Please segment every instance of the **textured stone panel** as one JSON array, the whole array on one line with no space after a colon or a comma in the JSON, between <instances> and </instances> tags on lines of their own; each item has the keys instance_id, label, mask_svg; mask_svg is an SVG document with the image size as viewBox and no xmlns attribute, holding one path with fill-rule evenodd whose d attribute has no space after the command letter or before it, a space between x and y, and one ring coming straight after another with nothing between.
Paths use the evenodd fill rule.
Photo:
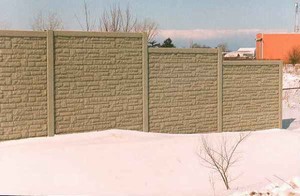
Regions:
<instances>
[{"instance_id":1,"label":"textured stone panel","mask_svg":"<svg viewBox=\"0 0 300 196\"><path fill-rule=\"evenodd\" d=\"M47 50L46 42L46 38L22 37L8 37L2 36L0 39L0 140L15 139L47 135L47 80L46 76L47 70L47 60L46 54Z\"/></svg>"},{"instance_id":2,"label":"textured stone panel","mask_svg":"<svg viewBox=\"0 0 300 196\"><path fill-rule=\"evenodd\" d=\"M100 130L115 128L137 130L142 130L143 119L143 99L142 95L143 91L142 82L142 38L128 37L129 38L121 37L116 38L112 37L71 37L57 36L54 41L55 43L55 119L56 133L63 133L87 131Z\"/></svg>"},{"instance_id":3,"label":"textured stone panel","mask_svg":"<svg viewBox=\"0 0 300 196\"><path fill-rule=\"evenodd\" d=\"M183 133L195 133L202 132L217 131L217 70L218 58L217 53L167 53L149 53L149 114L150 132Z\"/></svg>"},{"instance_id":4,"label":"textured stone panel","mask_svg":"<svg viewBox=\"0 0 300 196\"><path fill-rule=\"evenodd\" d=\"M274 128L278 128L279 116L280 109L279 108L279 82L280 78L279 69L279 65L272 64L268 65L248 65L243 64L239 65L224 65L223 68L223 131L237 131L258 130Z\"/></svg>"}]
</instances>

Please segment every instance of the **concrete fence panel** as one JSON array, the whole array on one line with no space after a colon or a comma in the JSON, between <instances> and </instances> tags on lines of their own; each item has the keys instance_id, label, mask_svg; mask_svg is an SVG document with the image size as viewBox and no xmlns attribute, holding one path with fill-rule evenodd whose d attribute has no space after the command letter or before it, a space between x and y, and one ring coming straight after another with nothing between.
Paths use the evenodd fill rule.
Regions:
<instances>
[{"instance_id":1,"label":"concrete fence panel","mask_svg":"<svg viewBox=\"0 0 300 196\"><path fill-rule=\"evenodd\" d=\"M282 74L282 63L278 61L225 61L223 64L223 111L223 131L238 131L257 130L275 128L281 127L282 118L281 115L281 110Z\"/></svg>"},{"instance_id":2,"label":"concrete fence panel","mask_svg":"<svg viewBox=\"0 0 300 196\"><path fill-rule=\"evenodd\" d=\"M197 133L202 132L217 131L218 119L218 49L159 49L149 49L149 114L150 132L188 133Z\"/></svg>"},{"instance_id":3,"label":"concrete fence panel","mask_svg":"<svg viewBox=\"0 0 300 196\"><path fill-rule=\"evenodd\" d=\"M0 31L0 140L15 139L38 136L47 136L47 42L46 38L47 34L44 32L29 32L7 31Z\"/></svg>"},{"instance_id":4,"label":"concrete fence panel","mask_svg":"<svg viewBox=\"0 0 300 196\"><path fill-rule=\"evenodd\" d=\"M221 49L176 49L148 48L146 34L138 33L111 33L89 32L55 31L42 32L20 31L0 31L0 140L5 140L41 136L52 136L56 134L102 130L115 128L154 132L177 133L199 133L203 132L256 130L281 127L281 112L282 63L278 61L223 61Z\"/></svg>"},{"instance_id":5,"label":"concrete fence panel","mask_svg":"<svg viewBox=\"0 0 300 196\"><path fill-rule=\"evenodd\" d=\"M143 63L142 52L143 46L143 39L142 34L93 33L73 32L54 32L54 48L55 64L54 68L55 82L55 133L63 133L109 129L114 128L137 130L143 130L143 75L142 71Z\"/></svg>"}]
</instances>

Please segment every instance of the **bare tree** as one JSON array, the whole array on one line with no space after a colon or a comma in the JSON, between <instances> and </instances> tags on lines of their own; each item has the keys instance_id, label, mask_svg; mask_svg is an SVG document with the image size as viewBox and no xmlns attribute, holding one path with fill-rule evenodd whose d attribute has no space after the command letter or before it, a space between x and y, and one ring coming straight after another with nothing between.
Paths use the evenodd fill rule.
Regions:
<instances>
[{"instance_id":1,"label":"bare tree","mask_svg":"<svg viewBox=\"0 0 300 196\"><path fill-rule=\"evenodd\" d=\"M119 4L115 4L111 6L109 10L105 10L101 17L100 18L100 23L99 28L101 31L112 32L133 32L136 27L137 23L137 18L132 15L132 12L128 5L124 11L123 11L120 6Z\"/></svg>"},{"instance_id":2,"label":"bare tree","mask_svg":"<svg viewBox=\"0 0 300 196\"><path fill-rule=\"evenodd\" d=\"M95 20L92 19L90 10L88 6L88 5L85 0L83 2L83 7L84 21L80 21L79 17L75 13L75 17L82 30L87 31L92 31L95 27Z\"/></svg>"},{"instance_id":3,"label":"bare tree","mask_svg":"<svg viewBox=\"0 0 300 196\"><path fill-rule=\"evenodd\" d=\"M149 42L155 41L154 40L155 37L158 33L158 24L154 21L150 19L145 19L141 22L136 24L135 28L135 32L143 32L147 33L148 41Z\"/></svg>"},{"instance_id":4,"label":"bare tree","mask_svg":"<svg viewBox=\"0 0 300 196\"><path fill-rule=\"evenodd\" d=\"M228 48L228 44L226 43L221 43L216 46L220 48L221 48L223 52L227 52L229 49Z\"/></svg>"},{"instance_id":5,"label":"bare tree","mask_svg":"<svg viewBox=\"0 0 300 196\"><path fill-rule=\"evenodd\" d=\"M122 28L124 32L131 32L136 26L138 21L137 18L132 15L132 12L128 4L125 10L122 14L122 12L119 7L120 12L122 15L122 19L123 19L122 22L123 22L122 26L123 26Z\"/></svg>"},{"instance_id":6,"label":"bare tree","mask_svg":"<svg viewBox=\"0 0 300 196\"><path fill-rule=\"evenodd\" d=\"M99 20L100 20L100 24L99 27L100 31L111 32L121 32L119 31L125 32L129 32L130 30L130 25L132 18L129 14L126 18L126 16L122 11L119 5L115 4L111 6L109 10L105 10ZM126 9L129 10L124 12L126 13L130 13L129 8Z\"/></svg>"},{"instance_id":7,"label":"bare tree","mask_svg":"<svg viewBox=\"0 0 300 196\"><path fill-rule=\"evenodd\" d=\"M132 11L128 5L124 11L123 11L118 4L115 4L111 6L109 10L105 10L101 17L100 18L100 23L99 28L101 31L110 32L133 32L137 24L137 18L132 15Z\"/></svg>"},{"instance_id":8,"label":"bare tree","mask_svg":"<svg viewBox=\"0 0 300 196\"><path fill-rule=\"evenodd\" d=\"M218 144L218 147L213 146L213 144L209 143L207 139L208 138L202 137L201 140L202 141L200 150L198 154L200 158L203 162L205 167L209 168L215 171L220 175L225 186L227 190L230 189L230 182L234 180L235 179L232 179L229 173L229 169L230 169L239 161L239 157L236 156L238 146L249 136L251 132L250 132L246 134L240 134L239 137L236 141L231 144L228 142L228 138L222 137L222 141Z\"/></svg>"},{"instance_id":9,"label":"bare tree","mask_svg":"<svg viewBox=\"0 0 300 196\"><path fill-rule=\"evenodd\" d=\"M157 33L158 26L157 23L149 19L145 19L141 21L138 21L137 17L134 16L129 6L127 6L125 10L122 10L119 4L115 4L111 6L109 10L105 10L101 16L100 17L99 22L100 20L99 29L100 31L109 32L143 32L147 33L149 43L151 40L152 42Z\"/></svg>"},{"instance_id":10,"label":"bare tree","mask_svg":"<svg viewBox=\"0 0 300 196\"><path fill-rule=\"evenodd\" d=\"M40 11L33 20L31 26L32 30L36 31L53 30L61 30L65 27L63 27L63 23L61 17L55 12L49 12L45 14L41 11Z\"/></svg>"}]
</instances>

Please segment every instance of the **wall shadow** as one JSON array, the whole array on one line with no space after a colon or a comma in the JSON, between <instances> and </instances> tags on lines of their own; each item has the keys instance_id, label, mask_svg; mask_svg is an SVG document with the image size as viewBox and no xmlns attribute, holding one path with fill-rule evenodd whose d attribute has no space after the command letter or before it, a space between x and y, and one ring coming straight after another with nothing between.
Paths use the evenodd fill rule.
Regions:
<instances>
[{"instance_id":1,"label":"wall shadow","mask_svg":"<svg viewBox=\"0 0 300 196\"><path fill-rule=\"evenodd\" d=\"M282 129L286 129L289 128L289 127L291 124L295 119L296 118L292 118L288 119L283 119L282 122Z\"/></svg>"}]
</instances>

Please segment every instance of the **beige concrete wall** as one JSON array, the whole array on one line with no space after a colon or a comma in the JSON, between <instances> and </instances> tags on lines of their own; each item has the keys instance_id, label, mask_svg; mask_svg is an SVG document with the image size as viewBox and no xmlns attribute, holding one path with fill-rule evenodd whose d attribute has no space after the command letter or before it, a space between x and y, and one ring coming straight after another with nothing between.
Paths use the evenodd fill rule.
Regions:
<instances>
[{"instance_id":1,"label":"beige concrete wall","mask_svg":"<svg viewBox=\"0 0 300 196\"><path fill-rule=\"evenodd\" d=\"M149 127L150 132L186 133L197 133L202 132L217 131L217 125L218 115L217 111L218 105L217 92L218 56L217 49L149 49L149 56Z\"/></svg>"},{"instance_id":2,"label":"beige concrete wall","mask_svg":"<svg viewBox=\"0 0 300 196\"><path fill-rule=\"evenodd\" d=\"M223 131L255 130L281 127L281 97L282 79L281 62L275 61L230 61L222 63L222 57L219 49L148 49L145 34L131 33L68 32L60 31L36 32L24 31L0 31L0 140L13 139L76 132L102 130L114 128L156 132L179 133L193 133Z\"/></svg>"},{"instance_id":3,"label":"beige concrete wall","mask_svg":"<svg viewBox=\"0 0 300 196\"><path fill-rule=\"evenodd\" d=\"M55 133L64 133L84 131L101 130L115 128L135 130L143 130L143 98L142 75L142 34L106 34L96 33L92 34L86 33L60 33L56 32L54 38L54 42L55 64L54 68L55 78Z\"/></svg>"},{"instance_id":4,"label":"beige concrete wall","mask_svg":"<svg viewBox=\"0 0 300 196\"><path fill-rule=\"evenodd\" d=\"M235 131L258 130L282 127L281 126L281 76L281 63L277 61L238 61L226 62L225 60L223 67L223 131Z\"/></svg>"},{"instance_id":5,"label":"beige concrete wall","mask_svg":"<svg viewBox=\"0 0 300 196\"><path fill-rule=\"evenodd\" d=\"M46 55L47 51L46 38L46 33L23 32L1 31L0 34L0 140L14 139L47 135L47 59Z\"/></svg>"}]
</instances>

